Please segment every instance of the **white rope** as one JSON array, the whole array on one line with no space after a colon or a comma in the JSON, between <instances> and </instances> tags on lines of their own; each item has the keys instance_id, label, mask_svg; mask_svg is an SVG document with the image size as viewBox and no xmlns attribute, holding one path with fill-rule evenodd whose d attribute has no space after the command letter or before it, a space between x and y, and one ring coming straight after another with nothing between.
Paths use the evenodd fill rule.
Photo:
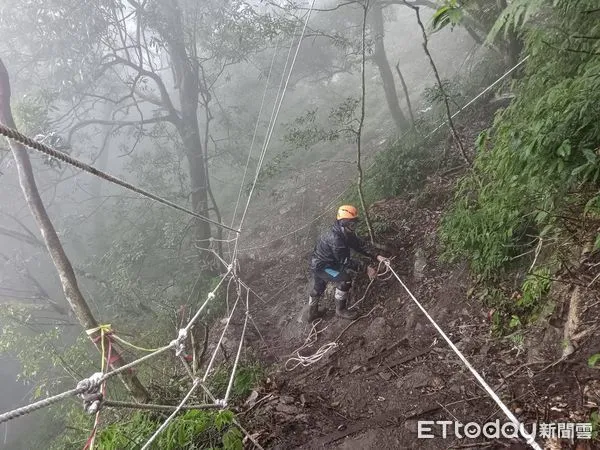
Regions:
<instances>
[{"instance_id":1,"label":"white rope","mask_svg":"<svg viewBox=\"0 0 600 450\"><path fill-rule=\"evenodd\" d=\"M313 0L307 15L290 67L278 104L276 99L270 122L269 127L263 148L261 152L256 172L252 186L250 190L244 211L240 220L240 232L245 219L257 184L264 160L277 120L287 89L299 51L315 2L315 0ZM223 405L226 405L232 388L238 363L242 348L249 315L249 298L250 290L247 288L246 311L246 315L244 325L236 358L225 396L223 400ZM230 267L234 267L237 261L239 239L235 242ZM291 53L292 46L290 46L290 52L288 52L288 60ZM285 66L283 73L285 75Z\"/></svg>"},{"instance_id":2,"label":"white rope","mask_svg":"<svg viewBox=\"0 0 600 450\"><path fill-rule=\"evenodd\" d=\"M279 39L278 39L269 70L260 106L256 123L251 143L247 160L242 179L238 196L232 217L231 226L232 228L237 214L237 211L241 198L245 181L252 155L257 132L259 126L265 100L268 89L269 83L271 76L274 63L278 51L279 45Z\"/></svg>"},{"instance_id":3,"label":"white rope","mask_svg":"<svg viewBox=\"0 0 600 450\"><path fill-rule=\"evenodd\" d=\"M187 402L193 393L200 384L200 380L196 378L193 383L191 388L183 399L177 407L173 412L161 425L156 431L149 439L144 445L141 450L147 450L153 442L163 430L167 427L170 422L179 412Z\"/></svg>"},{"instance_id":4,"label":"white rope","mask_svg":"<svg viewBox=\"0 0 600 450\"><path fill-rule=\"evenodd\" d=\"M281 100L279 106L283 100L284 94L287 87L287 83L284 85L285 76L293 49L293 45L290 45L282 73L270 118L268 123L266 137L260 153L255 176L240 223L241 225L243 223L259 176L267 149L269 137L274 127L275 121L278 114L278 100ZM236 237L236 241L234 245L234 249L231 255L232 262L236 262L238 253L239 241L240 232ZM295 57L288 74L288 81L291 74L295 61ZM240 194L243 189L243 183L240 189ZM301 38L298 45L300 45L302 38Z\"/></svg>"},{"instance_id":5,"label":"white rope","mask_svg":"<svg viewBox=\"0 0 600 450\"><path fill-rule=\"evenodd\" d=\"M227 389L222 405L224 407L226 407L233 385L238 364L240 358L241 352L243 346L245 334L247 326L249 314L249 295L250 293L247 289L246 306L246 311L244 324L236 357L229 381Z\"/></svg>"},{"instance_id":6,"label":"white rope","mask_svg":"<svg viewBox=\"0 0 600 450\"><path fill-rule=\"evenodd\" d=\"M454 118L464 110L484 95L501 81L505 78L524 63L530 56L528 55L520 61L485 89L476 96L470 101L457 111L451 116L452 120ZM424 138L426 139L430 137L445 125L448 123L444 121L430 133Z\"/></svg>"},{"instance_id":7,"label":"white rope","mask_svg":"<svg viewBox=\"0 0 600 450\"><path fill-rule=\"evenodd\" d=\"M240 229L241 229L247 213L258 179L267 149L271 139L277 120L287 89L302 42L315 2L315 0L313 0L307 14L303 29L302 30L294 56L292 60L288 74L279 103L276 110L272 123L271 128L267 136L259 164L252 187L250 191L244 212L240 221Z\"/></svg>"},{"instance_id":8,"label":"white rope","mask_svg":"<svg viewBox=\"0 0 600 450\"><path fill-rule=\"evenodd\" d=\"M364 295L352 305L347 309L351 310L357 307L367 296L367 294L371 286L375 281L378 278L380 278L384 276L389 273L389 269L386 265L386 270L380 274L379 271L383 262L379 262L379 264L377 270L377 275L373 278L371 279L369 284L366 289ZM396 257L391 257L390 261L394 259Z\"/></svg>"},{"instance_id":9,"label":"white rope","mask_svg":"<svg viewBox=\"0 0 600 450\"><path fill-rule=\"evenodd\" d=\"M249 292L247 289L246 306L246 317L240 340L238 350L229 381L228 387L225 396L223 400L216 399L204 384L218 349L237 305L240 296L237 298L222 334L206 372L202 380L198 378L193 378L193 383L191 388L174 411L161 425L140 450L148 449L151 444L168 425L171 421L182 409L198 386L201 386L209 396L213 402L221 408L227 407L227 403L233 384L242 348L249 315ZM242 429L248 437L248 434L241 426L238 422L234 420L235 424ZM220 283L211 293L213 295L225 278L223 277ZM185 329L179 330L180 336L185 336ZM189 368L186 361L183 359L184 366L187 368L190 375ZM259 448L261 448L256 441L252 442Z\"/></svg>"},{"instance_id":10,"label":"white rope","mask_svg":"<svg viewBox=\"0 0 600 450\"><path fill-rule=\"evenodd\" d=\"M215 298L216 291L220 288L221 285L227 277L231 272L233 266L230 265L226 274L223 275L220 280L216 287L208 294L205 302L199 308L196 313L185 327L187 333L191 328L200 315L200 314L210 301Z\"/></svg>"},{"instance_id":11,"label":"white rope","mask_svg":"<svg viewBox=\"0 0 600 450\"><path fill-rule=\"evenodd\" d=\"M215 360L226 332L230 324L231 319L234 313L241 295L238 294L237 298L234 304L231 312L228 318L224 328L214 350L211 358L209 362L208 366L202 379L202 382L205 382L208 377L210 371Z\"/></svg>"},{"instance_id":12,"label":"white rope","mask_svg":"<svg viewBox=\"0 0 600 450\"><path fill-rule=\"evenodd\" d=\"M501 76L452 115L451 118L454 118L470 106L494 87L524 63L529 57L528 55ZM257 246L243 248L239 250L241 252L253 250L267 247L272 242L284 238L297 232L307 227L327 213L330 206L329 204L323 213L304 225L291 232L285 234L271 240L268 244ZM425 139L429 138L440 129L446 125L446 121L441 121L435 129L424 138ZM349 186L336 196L336 200L344 195L350 188ZM400 140L406 136L409 132L408 130L397 139ZM375 162L374 160L367 169L368 171L374 166Z\"/></svg>"},{"instance_id":13,"label":"white rope","mask_svg":"<svg viewBox=\"0 0 600 450\"><path fill-rule=\"evenodd\" d=\"M296 357L292 357L287 360L284 367L287 371L291 371L295 370L298 366L307 367L317 362L321 359L332 349L338 346L337 342L331 342L326 344L318 349L317 352L312 355L308 356L303 356L298 353ZM291 362L297 362L293 367L289 368L288 365Z\"/></svg>"},{"instance_id":14,"label":"white rope","mask_svg":"<svg viewBox=\"0 0 600 450\"><path fill-rule=\"evenodd\" d=\"M320 330L315 329L321 321L321 318L313 323L310 331L302 346L293 352L296 355L289 358L284 365L284 368L288 371L294 371L298 366L307 367L319 361L332 349L338 346L337 342L349 326L357 320L363 317L370 315L373 309L370 312L363 316L354 319L340 334L336 340L320 347L314 354L307 356L300 355L300 351L313 345L318 340L318 335L327 329L327 326ZM372 284L378 277L382 277L390 272L387 266L385 271L379 274L379 270L383 262L380 262L377 269L378 273L369 283L362 298L348 308L349 310L358 306L366 297L369 289ZM290 368L288 365L293 362L297 363Z\"/></svg>"},{"instance_id":15,"label":"white rope","mask_svg":"<svg viewBox=\"0 0 600 450\"><path fill-rule=\"evenodd\" d=\"M400 278L392 268L389 262L385 262L390 270L415 303L443 338L475 377L484 389L502 410L513 424L520 432L530 446L536 450L541 450L541 448L535 441L532 435L527 432L524 427L502 401L476 370L472 366L456 346L452 342L444 332L427 312Z\"/></svg>"},{"instance_id":16,"label":"white rope","mask_svg":"<svg viewBox=\"0 0 600 450\"><path fill-rule=\"evenodd\" d=\"M320 330L317 330L317 326L322 322L322 319L317 319L319 320L314 321L309 332L309 333L302 346L295 350L292 354L298 353L304 349L309 347L313 345L318 339L318 335L326 330L329 326L326 326Z\"/></svg>"}]
</instances>

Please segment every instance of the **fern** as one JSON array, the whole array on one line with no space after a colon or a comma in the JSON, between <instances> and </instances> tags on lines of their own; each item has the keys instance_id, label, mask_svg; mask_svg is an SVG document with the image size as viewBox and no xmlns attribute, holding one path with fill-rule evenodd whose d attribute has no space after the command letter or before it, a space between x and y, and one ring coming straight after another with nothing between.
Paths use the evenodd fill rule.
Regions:
<instances>
[{"instance_id":1,"label":"fern","mask_svg":"<svg viewBox=\"0 0 600 450\"><path fill-rule=\"evenodd\" d=\"M504 31L505 39L509 31L518 29L528 22L545 8L550 6L555 7L561 0L513 0L501 13L489 32L486 41L487 45L493 43L501 31Z\"/></svg>"},{"instance_id":2,"label":"fern","mask_svg":"<svg viewBox=\"0 0 600 450\"><path fill-rule=\"evenodd\" d=\"M434 31L439 31L449 25L453 27L462 22L464 13L463 8L459 5L457 0L446 0L444 4L439 8L437 9L432 17L432 27Z\"/></svg>"},{"instance_id":3,"label":"fern","mask_svg":"<svg viewBox=\"0 0 600 450\"><path fill-rule=\"evenodd\" d=\"M540 236L547 240L557 240L566 226L559 217L578 211L582 212L596 203L589 193L600 189L600 59L600 39L577 39L576 36L599 36L600 26L593 14L582 14L598 3L591 0L572 2L565 0L534 0L527 2L516 0L504 14L504 23L524 24L544 9L544 19L536 27L525 30L526 50L530 57L525 75L517 86L515 101L498 116L492 129L487 132L489 148L479 150L474 172L461 182L453 208L445 217L441 233L448 259L467 258L476 272L486 276L496 276L500 268L508 268L531 250L532 236Z\"/></svg>"}]
</instances>

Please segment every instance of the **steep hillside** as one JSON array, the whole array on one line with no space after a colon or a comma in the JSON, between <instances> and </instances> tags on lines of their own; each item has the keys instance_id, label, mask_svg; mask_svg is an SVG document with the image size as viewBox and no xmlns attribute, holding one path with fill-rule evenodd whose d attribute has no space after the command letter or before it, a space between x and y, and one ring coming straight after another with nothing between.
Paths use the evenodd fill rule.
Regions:
<instances>
[{"instance_id":1,"label":"steep hillside","mask_svg":"<svg viewBox=\"0 0 600 450\"><path fill-rule=\"evenodd\" d=\"M395 278L387 274L370 285L365 275L359 277L353 289L353 300L362 300L358 306L360 318L351 323L334 317L332 298L328 299L329 314L313 327L301 321L310 286L307 265L316 227L254 249L243 263L244 274L262 298L254 299L254 316L261 334L255 333L253 346L260 348L260 359L271 366L271 375L240 413L266 448L509 448L528 448L514 439L418 439L417 420L457 420L482 424L497 419L503 424L508 420L425 317ZM526 334L526 343L493 336L492 313L465 264L446 264L440 261L437 233L443 213L450 203L460 173L443 169L429 177L423 191L375 203L370 210L385 227L377 237L394 259L392 265L424 307L511 410L522 422L588 422L589 413L597 406L598 389L595 370L588 367L587 360L600 341L594 329L585 336L577 351L559 363L561 335L568 308L558 309L550 322L548 318ZM460 131L471 138L489 123L496 106L490 105L464 121L470 125ZM324 354L305 366L293 357L315 355L319 350ZM568 300L569 293L558 289L554 297L557 304ZM266 241L278 226L274 224L259 237ZM596 296L588 296L581 308L593 307ZM563 447L551 448L575 448L575 444L562 440ZM596 320L591 308L585 321ZM591 448L582 440L577 449ZM293 229L289 223L279 229Z\"/></svg>"}]
</instances>

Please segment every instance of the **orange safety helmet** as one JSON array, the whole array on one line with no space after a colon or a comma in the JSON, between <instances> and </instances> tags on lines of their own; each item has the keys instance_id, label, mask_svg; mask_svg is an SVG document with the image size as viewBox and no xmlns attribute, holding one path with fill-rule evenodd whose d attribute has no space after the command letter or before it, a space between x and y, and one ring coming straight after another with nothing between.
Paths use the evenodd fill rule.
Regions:
<instances>
[{"instance_id":1,"label":"orange safety helmet","mask_svg":"<svg viewBox=\"0 0 600 450\"><path fill-rule=\"evenodd\" d=\"M343 205L339 207L337 214L337 220L347 219L348 220L357 220L358 218L358 212L357 208L351 205Z\"/></svg>"}]
</instances>

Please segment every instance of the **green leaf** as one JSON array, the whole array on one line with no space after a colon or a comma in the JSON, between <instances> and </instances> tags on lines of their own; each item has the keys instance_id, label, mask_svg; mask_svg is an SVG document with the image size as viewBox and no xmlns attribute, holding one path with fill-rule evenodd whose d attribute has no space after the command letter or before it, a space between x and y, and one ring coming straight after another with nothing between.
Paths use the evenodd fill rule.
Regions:
<instances>
[{"instance_id":1,"label":"green leaf","mask_svg":"<svg viewBox=\"0 0 600 450\"><path fill-rule=\"evenodd\" d=\"M595 250L600 249L600 234L598 234L595 240L594 249Z\"/></svg>"},{"instance_id":2,"label":"green leaf","mask_svg":"<svg viewBox=\"0 0 600 450\"><path fill-rule=\"evenodd\" d=\"M591 150L586 148L585 147L582 151L584 154L589 163L595 163L597 159L597 157L595 153Z\"/></svg>"},{"instance_id":3,"label":"green leaf","mask_svg":"<svg viewBox=\"0 0 600 450\"><path fill-rule=\"evenodd\" d=\"M547 224L542 230L539 235L541 236L539 237L543 237L545 236L552 230L554 226L551 224Z\"/></svg>"},{"instance_id":4,"label":"green leaf","mask_svg":"<svg viewBox=\"0 0 600 450\"><path fill-rule=\"evenodd\" d=\"M564 140L558 148L557 150L557 154L562 157L565 158L569 156L571 152L571 148L570 144L568 140Z\"/></svg>"},{"instance_id":5,"label":"green leaf","mask_svg":"<svg viewBox=\"0 0 600 450\"><path fill-rule=\"evenodd\" d=\"M540 211L536 216L536 222L541 223L545 221L548 216L548 213L545 211Z\"/></svg>"},{"instance_id":6,"label":"green leaf","mask_svg":"<svg viewBox=\"0 0 600 450\"><path fill-rule=\"evenodd\" d=\"M595 366L600 359L600 353L596 353L588 358L588 366L591 368L595 367Z\"/></svg>"},{"instance_id":7,"label":"green leaf","mask_svg":"<svg viewBox=\"0 0 600 450\"><path fill-rule=\"evenodd\" d=\"M450 6L446 5L439 8L434 14L432 18L432 25L434 30L439 31L450 23L448 15L448 11L450 10Z\"/></svg>"},{"instance_id":8,"label":"green leaf","mask_svg":"<svg viewBox=\"0 0 600 450\"><path fill-rule=\"evenodd\" d=\"M243 450L243 436L241 432L238 428L233 427L226 432L223 436L222 440L223 444L225 450Z\"/></svg>"},{"instance_id":9,"label":"green leaf","mask_svg":"<svg viewBox=\"0 0 600 450\"><path fill-rule=\"evenodd\" d=\"M230 425L233 421L234 416L232 412L227 410L225 410L218 413L215 418L215 426L220 430L222 430L226 425Z\"/></svg>"}]
</instances>

